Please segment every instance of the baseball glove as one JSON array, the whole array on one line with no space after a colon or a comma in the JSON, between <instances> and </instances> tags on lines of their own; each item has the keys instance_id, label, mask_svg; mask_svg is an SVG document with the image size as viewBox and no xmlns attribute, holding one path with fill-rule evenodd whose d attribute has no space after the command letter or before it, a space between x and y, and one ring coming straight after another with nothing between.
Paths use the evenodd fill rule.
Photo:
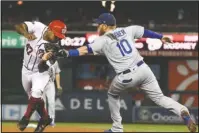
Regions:
<instances>
[{"instance_id":1,"label":"baseball glove","mask_svg":"<svg viewBox=\"0 0 199 133\"><path fill-rule=\"evenodd\" d=\"M46 52L58 53L56 52L58 52L60 48L58 44L52 43L44 43L44 47Z\"/></svg>"},{"instance_id":2,"label":"baseball glove","mask_svg":"<svg viewBox=\"0 0 199 133\"><path fill-rule=\"evenodd\" d=\"M47 52L52 52L53 54L52 58L49 60L51 63L51 60L54 65L54 61L55 61L59 58L64 58L68 57L68 51L64 49L66 48L63 47L59 45L61 44L49 43L45 43L44 45L46 53Z\"/></svg>"},{"instance_id":3,"label":"baseball glove","mask_svg":"<svg viewBox=\"0 0 199 133\"><path fill-rule=\"evenodd\" d=\"M58 53L60 48L58 44L52 43L44 43L44 47L46 52L52 52L53 54L53 55L49 60L51 64L54 64L57 59L57 56L56 56Z\"/></svg>"}]
</instances>

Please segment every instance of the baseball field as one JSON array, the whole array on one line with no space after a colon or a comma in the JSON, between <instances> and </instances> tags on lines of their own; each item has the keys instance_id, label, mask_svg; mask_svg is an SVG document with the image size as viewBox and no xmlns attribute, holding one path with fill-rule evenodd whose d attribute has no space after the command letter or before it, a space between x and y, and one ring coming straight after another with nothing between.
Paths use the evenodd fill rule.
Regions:
<instances>
[{"instance_id":1,"label":"baseball field","mask_svg":"<svg viewBox=\"0 0 199 133\"><path fill-rule=\"evenodd\" d=\"M111 124L92 123L56 123L56 126L54 127L47 127L44 132L102 132L105 130L110 128L111 126ZM127 132L188 132L188 130L186 126L182 125L166 125L144 124L124 124L124 131ZM16 122L3 122L2 125L2 132L21 132L17 129L16 125ZM27 132L33 132L34 130L34 128L28 128L24 131ZM197 130L198 132L198 127Z\"/></svg>"}]
</instances>

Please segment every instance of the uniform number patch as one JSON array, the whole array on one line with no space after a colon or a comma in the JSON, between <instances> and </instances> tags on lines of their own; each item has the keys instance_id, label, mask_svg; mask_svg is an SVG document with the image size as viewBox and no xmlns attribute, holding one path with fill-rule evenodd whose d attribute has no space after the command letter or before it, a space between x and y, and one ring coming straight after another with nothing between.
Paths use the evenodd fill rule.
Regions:
<instances>
[{"instance_id":1,"label":"uniform number patch","mask_svg":"<svg viewBox=\"0 0 199 133\"><path fill-rule=\"evenodd\" d=\"M126 39L122 39L121 41L117 43L117 47L118 47L122 55L125 56L125 54L129 54L132 53L132 48L129 43Z\"/></svg>"},{"instance_id":2,"label":"uniform number patch","mask_svg":"<svg viewBox=\"0 0 199 133\"><path fill-rule=\"evenodd\" d=\"M29 45L31 44L27 44L26 47L26 51L29 56L30 54L33 50L33 48Z\"/></svg>"}]
</instances>

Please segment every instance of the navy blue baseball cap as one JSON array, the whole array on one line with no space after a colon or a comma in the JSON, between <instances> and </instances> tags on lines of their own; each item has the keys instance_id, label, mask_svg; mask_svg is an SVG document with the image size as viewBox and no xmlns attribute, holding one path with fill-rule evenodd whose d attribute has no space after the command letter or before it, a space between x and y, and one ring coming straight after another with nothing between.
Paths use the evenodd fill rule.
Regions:
<instances>
[{"instance_id":1,"label":"navy blue baseball cap","mask_svg":"<svg viewBox=\"0 0 199 133\"><path fill-rule=\"evenodd\" d=\"M109 26L115 26L116 24L116 20L114 16L112 14L108 13L105 13L101 14L98 18L94 20L95 23L100 24L105 24Z\"/></svg>"}]
</instances>

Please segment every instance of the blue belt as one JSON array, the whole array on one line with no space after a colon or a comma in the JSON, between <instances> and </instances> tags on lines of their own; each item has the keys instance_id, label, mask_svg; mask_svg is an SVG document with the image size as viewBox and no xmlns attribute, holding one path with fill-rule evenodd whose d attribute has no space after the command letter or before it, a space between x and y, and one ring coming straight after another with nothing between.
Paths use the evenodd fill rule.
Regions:
<instances>
[{"instance_id":1,"label":"blue belt","mask_svg":"<svg viewBox=\"0 0 199 133\"><path fill-rule=\"evenodd\" d=\"M124 71L117 74L126 74L132 72L130 71L132 70L128 69ZM144 61L142 60L140 61L136 64L137 66L138 67L142 65L143 63L144 65Z\"/></svg>"}]
</instances>

